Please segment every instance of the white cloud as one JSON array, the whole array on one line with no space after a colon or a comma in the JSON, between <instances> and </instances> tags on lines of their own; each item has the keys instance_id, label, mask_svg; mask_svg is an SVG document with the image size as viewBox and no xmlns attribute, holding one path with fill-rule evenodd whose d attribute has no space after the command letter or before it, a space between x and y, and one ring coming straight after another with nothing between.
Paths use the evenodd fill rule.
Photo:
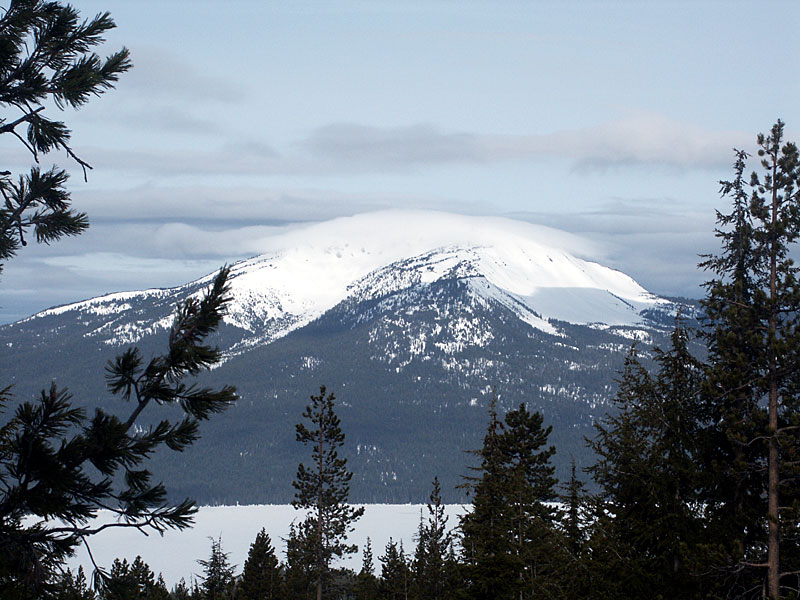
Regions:
<instances>
[{"instance_id":1,"label":"white cloud","mask_svg":"<svg viewBox=\"0 0 800 600\"><path fill-rule=\"evenodd\" d=\"M718 243L714 236L714 213L700 208L694 208L674 198L616 198L588 210L556 213L514 213L516 218L546 225L571 232L594 243L598 253L595 258L598 262L625 272L650 291L660 294L699 297L703 294L699 285L709 277L697 268L701 255L718 251Z\"/></svg>"},{"instance_id":2,"label":"white cloud","mask_svg":"<svg viewBox=\"0 0 800 600\"><path fill-rule=\"evenodd\" d=\"M657 114L638 113L589 128L565 130L544 134L510 135L492 135L468 133L446 133L430 125L389 128L370 127L353 124L336 124L317 129L300 145L314 157L340 163L343 168L395 168L452 163L492 163L509 160L536 160L564 159L578 169L647 165L690 169L716 167L731 163L731 147L746 144L752 136L738 132L715 131Z\"/></svg>"},{"instance_id":3,"label":"white cloud","mask_svg":"<svg viewBox=\"0 0 800 600\"><path fill-rule=\"evenodd\" d=\"M567 130L539 136L513 136L497 137L487 144L492 156L516 158L525 156L542 157L550 156L570 160L576 169L619 167L642 165L680 168L685 169L702 168L714 168L730 164L732 160L732 147L746 145L753 136L740 132L714 131L693 124L681 122L662 115L640 113L590 128L571 131Z\"/></svg>"},{"instance_id":4,"label":"white cloud","mask_svg":"<svg viewBox=\"0 0 800 600\"><path fill-rule=\"evenodd\" d=\"M115 117L121 127L137 129L145 128L156 132L170 132L200 136L223 135L225 131L221 124L211 119L197 116L191 110L181 109L172 104L160 106L151 104L146 107L133 108L119 113Z\"/></svg>"},{"instance_id":5,"label":"white cloud","mask_svg":"<svg viewBox=\"0 0 800 600\"><path fill-rule=\"evenodd\" d=\"M96 157L95 164L104 169L134 170L166 177L190 175L288 175L319 176L406 172L452 165L490 165L512 161L539 163L562 161L578 172L615 168L677 168L682 170L713 169L731 165L733 147L748 147L752 142L752 134L732 131L717 131L656 114L641 113L587 128L539 134L512 135L447 132L428 124L418 124L402 127L376 127L350 123L331 124L314 129L308 136L284 147L276 147L262 139L253 131L247 139L229 138L227 142L212 141L202 146L193 145L180 149L86 148L84 154ZM213 128L201 119L186 115L171 121L168 126L186 131L196 126L198 132L214 133ZM170 111L158 110L150 116L153 124L172 119Z\"/></svg>"}]
</instances>

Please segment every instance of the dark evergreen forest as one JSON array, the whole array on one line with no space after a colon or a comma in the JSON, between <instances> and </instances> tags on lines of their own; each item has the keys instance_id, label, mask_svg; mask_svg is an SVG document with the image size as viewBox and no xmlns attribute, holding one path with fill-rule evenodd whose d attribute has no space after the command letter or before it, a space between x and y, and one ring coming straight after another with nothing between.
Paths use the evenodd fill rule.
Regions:
<instances>
[{"instance_id":1,"label":"dark evergreen forest","mask_svg":"<svg viewBox=\"0 0 800 600\"><path fill-rule=\"evenodd\" d=\"M391 540L384 549L362 548L363 565L359 572L334 567L330 557L357 550L346 544L346 533L361 511L347 504L351 474L335 450L345 445L345 434L329 394L326 419L316 407L325 397L324 387L303 414L315 427L298 424L298 441L315 443L312 466L299 465L296 481L298 504L317 516L290 530L285 558L277 555L268 531L257 532L241 574L235 574L219 541L213 542L201 582L180 583L170 591L139 558L132 564L116 561L97 593L98 598L351 598L355 599L694 598L794 598L800 593L800 527L798 366L800 290L790 253L800 232L800 155L795 145L783 141L783 123L778 121L768 135L758 135L761 170L745 177L747 154L736 152L733 180L722 182L722 195L732 203L730 212L718 214L720 253L705 257L701 267L710 273L700 326L689 326L679 314L666 346L655 350L654 360L644 363L635 344L627 354L612 412L595 425L595 434L586 441L596 459L581 475L573 466L570 479L558 483L553 465L552 427L523 403L501 415L492 397L482 447L470 451L473 462L461 481L472 508L452 530L446 526L439 480L431 481L427 515L420 523L414 547L407 550ZM95 598L82 572L57 577L61 594ZM343 519L324 534L321 523L335 519ZM691 350L698 339L705 347L701 357Z\"/></svg>"}]
</instances>

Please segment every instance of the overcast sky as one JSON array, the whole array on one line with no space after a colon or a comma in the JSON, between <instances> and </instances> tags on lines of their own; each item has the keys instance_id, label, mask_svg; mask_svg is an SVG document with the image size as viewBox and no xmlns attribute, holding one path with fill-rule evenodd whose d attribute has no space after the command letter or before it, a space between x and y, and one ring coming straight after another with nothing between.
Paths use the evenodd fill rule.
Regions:
<instances>
[{"instance_id":1,"label":"overcast sky","mask_svg":"<svg viewBox=\"0 0 800 600\"><path fill-rule=\"evenodd\" d=\"M42 161L70 167L74 207L88 212L93 226L85 235L46 247L26 247L7 265L0 281L0 323L15 320L50 306L118 290L177 285L266 248L269 236L304 223L390 207L431 208L475 215L505 215L567 230L590 239L599 252L593 259L626 272L656 294L700 296L697 254L714 250L714 208L725 208L717 182L732 175L733 147L754 150L755 135L782 118L792 140L800 130L800 78L798 74L800 2L570 2L368 1L352 2L79 0L74 3L86 17L108 9L118 24L101 53L128 46L135 66L112 91L63 117L74 130L73 148L94 167L87 184L67 158L54 154ZM25 170L30 159L15 139L3 135L1 150L6 168Z\"/></svg>"}]
</instances>

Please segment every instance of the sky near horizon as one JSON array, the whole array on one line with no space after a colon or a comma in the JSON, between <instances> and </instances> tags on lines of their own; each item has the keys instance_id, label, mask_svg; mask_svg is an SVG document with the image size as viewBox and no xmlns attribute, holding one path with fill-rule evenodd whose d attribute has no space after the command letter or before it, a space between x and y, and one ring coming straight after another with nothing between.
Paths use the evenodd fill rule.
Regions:
<instances>
[{"instance_id":1,"label":"sky near horizon","mask_svg":"<svg viewBox=\"0 0 800 600\"><path fill-rule=\"evenodd\" d=\"M562 229L591 241L597 255L585 257L625 271L653 293L699 297L698 255L715 250L713 210L728 208L719 197L719 180L732 176L733 147L755 152L755 135L783 118L791 141L800 129L800 79L798 75L800 4L788 1L732 2L536 2L404 1L250 2L85 0L73 2L85 18L108 9L117 24L100 54L128 46L135 66L113 90L62 117L73 130L73 149L93 166L88 183L66 156L49 155L41 162L70 168L73 206L88 213L93 226L86 234L45 247L28 246L7 264L0 279L0 323L12 321L51 306L119 290L178 285L267 248L270 237L303 224L385 208L426 208L473 215L505 216ZM2 136L4 167L18 173L31 165L24 148L10 136Z\"/></svg>"}]
</instances>

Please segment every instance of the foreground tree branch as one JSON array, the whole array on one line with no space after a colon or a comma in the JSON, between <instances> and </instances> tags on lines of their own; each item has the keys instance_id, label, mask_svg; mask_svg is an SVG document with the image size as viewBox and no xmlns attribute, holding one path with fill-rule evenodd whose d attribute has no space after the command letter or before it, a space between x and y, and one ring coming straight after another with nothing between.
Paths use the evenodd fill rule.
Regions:
<instances>
[{"instance_id":1,"label":"foreground tree branch","mask_svg":"<svg viewBox=\"0 0 800 600\"><path fill-rule=\"evenodd\" d=\"M205 339L217 327L228 301L227 268L222 268L202 302L190 298L178 309L165 353L151 359L145 368L137 348L129 349L107 366L108 388L114 394L124 396L128 387L136 383L142 397L131 417L137 417L148 404L177 404L183 408L184 418L176 422L164 420L144 430L132 429L133 418L123 421L99 408L90 418L83 409L73 408L71 395L54 384L35 402L23 402L0 432L0 592L22 585L32 586L45 596L53 569L90 536L115 526L163 532L169 529L182 529L191 525L196 508L189 498L175 505L167 501L165 484L152 482L144 463L161 445L181 452L198 438L198 422L229 407L236 400L235 389L228 385L219 390L187 387L184 380L219 361L219 350L203 344ZM103 509L113 510L118 520L94 526L86 525ZM191 337L175 333L189 329L202 331ZM7 389L1 400L5 405L11 398Z\"/></svg>"},{"instance_id":2,"label":"foreground tree branch","mask_svg":"<svg viewBox=\"0 0 800 600\"><path fill-rule=\"evenodd\" d=\"M125 400L135 398L135 405L126 420L99 408L92 414L74 406L71 394L54 383L35 400L17 402L10 387L0 390L0 565L0 598L58 598L57 580L66 558L82 543L91 553L89 539L101 531L116 527L133 528L145 533L190 527L196 509L192 501L168 502L165 484L153 482L145 461L161 446L181 452L198 438L199 422L231 405L237 397L231 385L216 389L196 386L190 379L220 361L220 350L205 343L223 319L228 301L228 268L222 268L203 299L189 298L179 306L163 353L146 362L137 348L129 348L106 366L109 391ZM82 167L85 180L90 164L79 157L70 145L71 132L64 122L46 116L45 104L52 100L60 110L79 107L113 87L120 75L132 66L125 47L103 59L91 51L115 25L107 12L82 21L76 9L59 1L11 0L0 20L0 108L23 114L0 119L0 133L17 138L36 163L51 150L60 150ZM89 225L86 215L72 209L66 171L55 166L45 170L35 164L28 173L13 176L9 170L0 171L0 268L33 236L37 242L46 244L83 232ZM146 428L134 427L145 408L154 404L176 404L184 414L175 421L163 420ZM110 510L114 516L107 523L91 523L101 509ZM95 581L104 579L105 572L97 567Z\"/></svg>"},{"instance_id":3,"label":"foreground tree branch","mask_svg":"<svg viewBox=\"0 0 800 600\"><path fill-rule=\"evenodd\" d=\"M103 59L90 50L104 42L104 34L116 26L108 13L97 14L94 18L81 21L77 10L66 4L36 0L13 0L0 21L0 108L10 108L23 114L10 120L0 118L0 134L12 134L29 151L38 165L41 156L53 150L62 150L82 168L85 180L91 166L77 155L70 144L71 132L64 122L45 116L45 103L50 99L62 110L68 107L78 109L94 96L99 96L114 86L120 75L131 68L129 53L125 47ZM64 187L69 175L55 167L43 172L35 165L28 174L20 175L14 182L9 171L0 172L0 193L5 201L0 210L0 266L26 244L26 232L32 229L38 242L48 244L64 236L78 235L88 227L87 215L72 210L70 196ZM19 130L21 125L28 125L24 136Z\"/></svg>"}]
</instances>

